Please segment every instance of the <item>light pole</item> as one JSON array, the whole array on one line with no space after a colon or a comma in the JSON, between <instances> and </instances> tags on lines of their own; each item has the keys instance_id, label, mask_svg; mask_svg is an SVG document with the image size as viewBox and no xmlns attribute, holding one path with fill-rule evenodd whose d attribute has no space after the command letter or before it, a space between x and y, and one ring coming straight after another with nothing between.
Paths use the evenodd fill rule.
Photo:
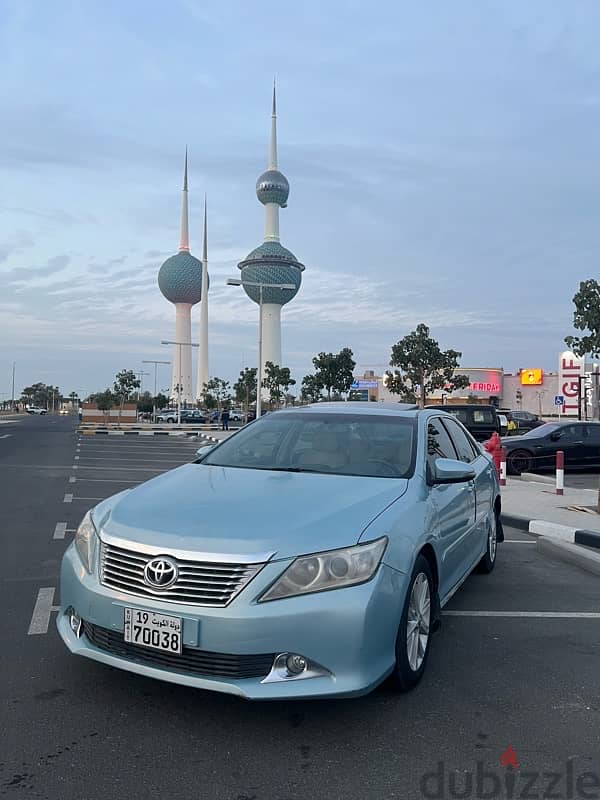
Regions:
<instances>
[{"instance_id":1,"label":"light pole","mask_svg":"<svg viewBox=\"0 0 600 800\"><path fill-rule=\"evenodd\" d=\"M154 388L153 407L153 421L155 421L156 415L156 407L157 385L157 373L158 365L169 365L172 363L168 361L150 360L142 360L142 364L154 364L155 372Z\"/></svg>"},{"instance_id":2,"label":"light pole","mask_svg":"<svg viewBox=\"0 0 600 800\"><path fill-rule=\"evenodd\" d=\"M15 373L16 363L17 362L13 361L12 370L12 382L11 405L11 410L15 411L14 410L14 404L15 382Z\"/></svg>"},{"instance_id":3,"label":"light pole","mask_svg":"<svg viewBox=\"0 0 600 800\"><path fill-rule=\"evenodd\" d=\"M182 342L162 340L161 345L175 345L179 347L178 368L177 401L177 411L178 425L181 425L181 401L182 379L182 366L181 362L182 350L181 351L182 346L199 347L199 343Z\"/></svg>"},{"instance_id":4,"label":"light pole","mask_svg":"<svg viewBox=\"0 0 600 800\"><path fill-rule=\"evenodd\" d=\"M262 326L263 288L269 288L279 290L285 290L296 291L297 287L293 284L276 284L256 282L244 281L234 278L228 278L225 285L234 286L247 286L254 287L259 289L259 324L258 347L257 395L256 402L256 419L260 418L262 411L261 391L263 378L262 373Z\"/></svg>"}]
</instances>

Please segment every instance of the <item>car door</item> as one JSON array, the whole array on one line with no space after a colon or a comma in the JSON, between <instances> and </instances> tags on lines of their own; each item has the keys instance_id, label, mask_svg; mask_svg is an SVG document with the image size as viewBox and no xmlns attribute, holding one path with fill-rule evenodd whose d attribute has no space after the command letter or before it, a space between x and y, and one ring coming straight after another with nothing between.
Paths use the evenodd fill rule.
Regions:
<instances>
[{"instance_id":1,"label":"car door","mask_svg":"<svg viewBox=\"0 0 600 800\"><path fill-rule=\"evenodd\" d=\"M443 421L449 433L458 455L458 459L470 465L475 473L475 478L472 483L475 510L474 515L474 522L464 539L464 546L462 550L464 557L464 572L469 572L478 561L483 553L487 543L487 517L493 502L492 497L492 490L493 484L491 474L494 467L478 448L464 428L453 419L448 419Z\"/></svg>"},{"instance_id":2,"label":"car door","mask_svg":"<svg viewBox=\"0 0 600 800\"><path fill-rule=\"evenodd\" d=\"M581 467L586 465L586 459L587 453L584 441L585 430L587 426L583 424L574 424L572 425L567 425L559 429L558 435L553 436L553 448L554 452L560 450L564 451L565 467Z\"/></svg>"},{"instance_id":3,"label":"car door","mask_svg":"<svg viewBox=\"0 0 600 800\"><path fill-rule=\"evenodd\" d=\"M585 466L596 468L600 467L600 424L591 422L584 426L584 432L583 441L585 456Z\"/></svg>"},{"instance_id":4,"label":"car door","mask_svg":"<svg viewBox=\"0 0 600 800\"><path fill-rule=\"evenodd\" d=\"M475 494L473 482L456 484L434 485L430 487L429 497L437 517L436 546L439 568L440 598L447 596L464 575L466 539L475 522ZM434 417L427 422L427 464L432 475L435 463L440 458L449 458L456 459L458 455L441 417Z\"/></svg>"}]
</instances>

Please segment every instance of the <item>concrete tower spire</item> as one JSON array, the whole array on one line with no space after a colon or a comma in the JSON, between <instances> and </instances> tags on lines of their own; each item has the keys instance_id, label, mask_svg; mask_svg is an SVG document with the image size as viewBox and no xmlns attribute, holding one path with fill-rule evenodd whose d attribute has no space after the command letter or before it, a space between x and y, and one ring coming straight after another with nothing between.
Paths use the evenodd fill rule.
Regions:
<instances>
[{"instance_id":1,"label":"concrete tower spire","mask_svg":"<svg viewBox=\"0 0 600 800\"><path fill-rule=\"evenodd\" d=\"M194 398L191 347L191 308L201 300L202 288L201 280L202 270L200 261L190 254L188 219L188 162L186 149L184 171L183 196L179 252L166 260L160 268L158 276L159 288L167 300L175 305L176 316L175 333L175 340L178 344L174 345L171 395L172 401L192 402Z\"/></svg>"},{"instance_id":2,"label":"concrete tower spire","mask_svg":"<svg viewBox=\"0 0 600 800\"><path fill-rule=\"evenodd\" d=\"M181 223L181 231L179 251L189 253L190 249L189 242L189 233L188 210L189 206L188 201L188 159L187 148L186 146L185 154L184 175Z\"/></svg>"},{"instance_id":3,"label":"concrete tower spire","mask_svg":"<svg viewBox=\"0 0 600 800\"><path fill-rule=\"evenodd\" d=\"M276 92L274 84L273 91L268 169L257 180L256 193L259 200L265 207L265 230L264 243L251 252L238 266L241 271L242 282L247 295L260 306L262 340L261 373L264 377L264 365L268 360L282 367L281 338L281 310L296 294L301 284L304 265L298 261L294 254L281 245L279 239L279 209L286 207L289 194L289 183L278 167L277 149L276 110Z\"/></svg>"},{"instance_id":4,"label":"concrete tower spire","mask_svg":"<svg viewBox=\"0 0 600 800\"><path fill-rule=\"evenodd\" d=\"M209 377L208 346L208 290L209 286L208 269L207 240L207 202L205 193L204 206L204 223L203 242L202 265L202 292L200 304L200 325L199 348L198 364L197 385L196 398L200 400L204 384L208 383Z\"/></svg>"}]
</instances>

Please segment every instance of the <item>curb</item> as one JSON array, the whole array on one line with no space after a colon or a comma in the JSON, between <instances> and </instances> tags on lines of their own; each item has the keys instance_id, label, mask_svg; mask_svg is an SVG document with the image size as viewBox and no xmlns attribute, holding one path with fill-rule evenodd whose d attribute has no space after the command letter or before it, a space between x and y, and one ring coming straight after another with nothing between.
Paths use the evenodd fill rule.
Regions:
<instances>
[{"instance_id":1,"label":"curb","mask_svg":"<svg viewBox=\"0 0 600 800\"><path fill-rule=\"evenodd\" d=\"M189 431L185 430L159 430L147 431L137 430L125 431L103 430L89 430L86 429L77 431L84 436L104 435L117 436L172 436L187 437L199 435L198 431L192 430Z\"/></svg>"},{"instance_id":2,"label":"curb","mask_svg":"<svg viewBox=\"0 0 600 800\"><path fill-rule=\"evenodd\" d=\"M565 561L594 574L600 575L600 553L593 552L583 549L576 544L562 541L558 541L543 537L539 537L537 544L537 549L549 557Z\"/></svg>"},{"instance_id":3,"label":"curb","mask_svg":"<svg viewBox=\"0 0 600 800\"><path fill-rule=\"evenodd\" d=\"M200 433L197 434L199 439L200 438L210 441L212 443L219 443L224 440L221 440L216 438L200 432Z\"/></svg>"}]
</instances>

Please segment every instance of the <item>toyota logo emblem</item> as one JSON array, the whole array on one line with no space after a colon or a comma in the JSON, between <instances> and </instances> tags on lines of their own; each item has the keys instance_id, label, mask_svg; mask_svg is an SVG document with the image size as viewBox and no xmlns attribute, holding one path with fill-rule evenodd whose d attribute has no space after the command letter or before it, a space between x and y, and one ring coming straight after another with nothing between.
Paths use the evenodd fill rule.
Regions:
<instances>
[{"instance_id":1,"label":"toyota logo emblem","mask_svg":"<svg viewBox=\"0 0 600 800\"><path fill-rule=\"evenodd\" d=\"M178 576L178 569L176 563L168 557L158 557L148 561L144 569L144 580L152 588L164 589L172 585L176 580Z\"/></svg>"}]
</instances>

